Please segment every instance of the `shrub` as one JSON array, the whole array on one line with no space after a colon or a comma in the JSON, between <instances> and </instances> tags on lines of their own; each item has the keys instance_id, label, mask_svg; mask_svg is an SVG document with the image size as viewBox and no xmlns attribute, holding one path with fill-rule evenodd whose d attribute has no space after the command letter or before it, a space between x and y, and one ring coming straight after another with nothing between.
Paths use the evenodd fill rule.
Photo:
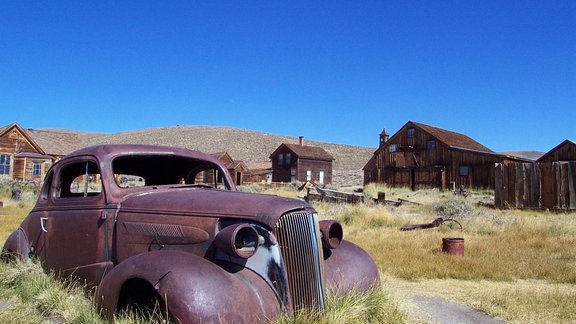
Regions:
<instances>
[{"instance_id":1,"label":"shrub","mask_svg":"<svg viewBox=\"0 0 576 324\"><path fill-rule=\"evenodd\" d=\"M434 210L437 216L437 217L459 219L466 218L472 216L475 212L474 207L467 200L455 198L442 201L438 203L434 204Z\"/></svg>"}]
</instances>

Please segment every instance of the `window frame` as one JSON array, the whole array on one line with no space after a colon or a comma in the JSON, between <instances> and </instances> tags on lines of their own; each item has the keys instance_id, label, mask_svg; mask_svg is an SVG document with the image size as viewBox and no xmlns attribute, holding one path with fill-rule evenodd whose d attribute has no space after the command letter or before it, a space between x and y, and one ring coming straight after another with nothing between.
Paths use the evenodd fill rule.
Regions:
<instances>
[{"instance_id":1,"label":"window frame","mask_svg":"<svg viewBox=\"0 0 576 324\"><path fill-rule=\"evenodd\" d=\"M7 154L0 154L0 174L3 175L10 175L11 159L11 155Z\"/></svg>"},{"instance_id":2,"label":"window frame","mask_svg":"<svg viewBox=\"0 0 576 324\"><path fill-rule=\"evenodd\" d=\"M427 140L426 144L427 148L427 150L431 150L430 151L438 149L437 148L437 141L434 139L429 139L431 140Z\"/></svg>"},{"instance_id":3,"label":"window frame","mask_svg":"<svg viewBox=\"0 0 576 324\"><path fill-rule=\"evenodd\" d=\"M393 143L389 145L388 149L389 153L393 153L397 152L398 145L395 143Z\"/></svg>"},{"instance_id":4,"label":"window frame","mask_svg":"<svg viewBox=\"0 0 576 324\"><path fill-rule=\"evenodd\" d=\"M410 137L411 138L416 136L416 132L415 128L411 127L413 128L408 128L407 133L407 137Z\"/></svg>"},{"instance_id":5,"label":"window frame","mask_svg":"<svg viewBox=\"0 0 576 324\"><path fill-rule=\"evenodd\" d=\"M32 172L32 176L37 177L41 177L42 175L42 162L33 161Z\"/></svg>"}]
</instances>

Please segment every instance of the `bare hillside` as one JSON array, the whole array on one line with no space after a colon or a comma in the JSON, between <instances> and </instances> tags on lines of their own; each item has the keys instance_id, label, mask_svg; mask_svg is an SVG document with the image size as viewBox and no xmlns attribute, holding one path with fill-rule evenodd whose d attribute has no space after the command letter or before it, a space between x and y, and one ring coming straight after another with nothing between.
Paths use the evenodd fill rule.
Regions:
<instances>
[{"instance_id":1,"label":"bare hillside","mask_svg":"<svg viewBox=\"0 0 576 324\"><path fill-rule=\"evenodd\" d=\"M235 128L204 126L177 126L173 127L153 128L113 134L83 134L85 145L116 143L149 144L185 147L211 153L227 151L234 159L242 160L249 165L256 162L269 161L270 154L282 143L298 143L298 138L271 134ZM305 139L305 144L322 147L335 158L334 164L335 176L334 181L336 185L358 185L362 183L362 168L371 157L375 149L370 148L319 142Z\"/></svg>"}]
</instances>

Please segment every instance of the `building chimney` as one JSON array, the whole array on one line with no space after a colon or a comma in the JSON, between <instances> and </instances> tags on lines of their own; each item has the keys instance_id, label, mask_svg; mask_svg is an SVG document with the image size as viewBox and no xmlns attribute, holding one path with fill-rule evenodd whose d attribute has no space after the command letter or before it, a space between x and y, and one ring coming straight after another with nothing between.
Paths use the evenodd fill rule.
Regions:
<instances>
[{"instance_id":1,"label":"building chimney","mask_svg":"<svg viewBox=\"0 0 576 324\"><path fill-rule=\"evenodd\" d=\"M389 140L389 135L385 128L384 128L380 135L380 147Z\"/></svg>"},{"instance_id":2,"label":"building chimney","mask_svg":"<svg viewBox=\"0 0 576 324\"><path fill-rule=\"evenodd\" d=\"M304 136L299 136L299 144L300 146L304 146Z\"/></svg>"}]
</instances>

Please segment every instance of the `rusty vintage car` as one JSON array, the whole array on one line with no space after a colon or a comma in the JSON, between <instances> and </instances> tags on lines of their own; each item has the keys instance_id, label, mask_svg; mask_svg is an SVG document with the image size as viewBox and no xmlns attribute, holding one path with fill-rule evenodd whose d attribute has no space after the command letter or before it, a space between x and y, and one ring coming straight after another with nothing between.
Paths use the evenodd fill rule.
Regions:
<instances>
[{"instance_id":1,"label":"rusty vintage car","mask_svg":"<svg viewBox=\"0 0 576 324\"><path fill-rule=\"evenodd\" d=\"M271 195L238 192L225 167L211 155L180 148L143 145L101 145L78 150L59 161L48 172L35 206L16 231L11 234L3 247L3 254L23 258L36 257L45 268L64 278L72 277L83 282L95 295L96 303L110 319L117 310L133 307L147 308L160 302L176 322L249 322L273 320L283 313L291 314L300 309L323 310L327 293L344 294L352 290L367 290L378 284L378 270L369 255L356 245L342 239L342 227L335 221L325 220L319 221L317 212L304 201Z\"/></svg>"}]
</instances>

